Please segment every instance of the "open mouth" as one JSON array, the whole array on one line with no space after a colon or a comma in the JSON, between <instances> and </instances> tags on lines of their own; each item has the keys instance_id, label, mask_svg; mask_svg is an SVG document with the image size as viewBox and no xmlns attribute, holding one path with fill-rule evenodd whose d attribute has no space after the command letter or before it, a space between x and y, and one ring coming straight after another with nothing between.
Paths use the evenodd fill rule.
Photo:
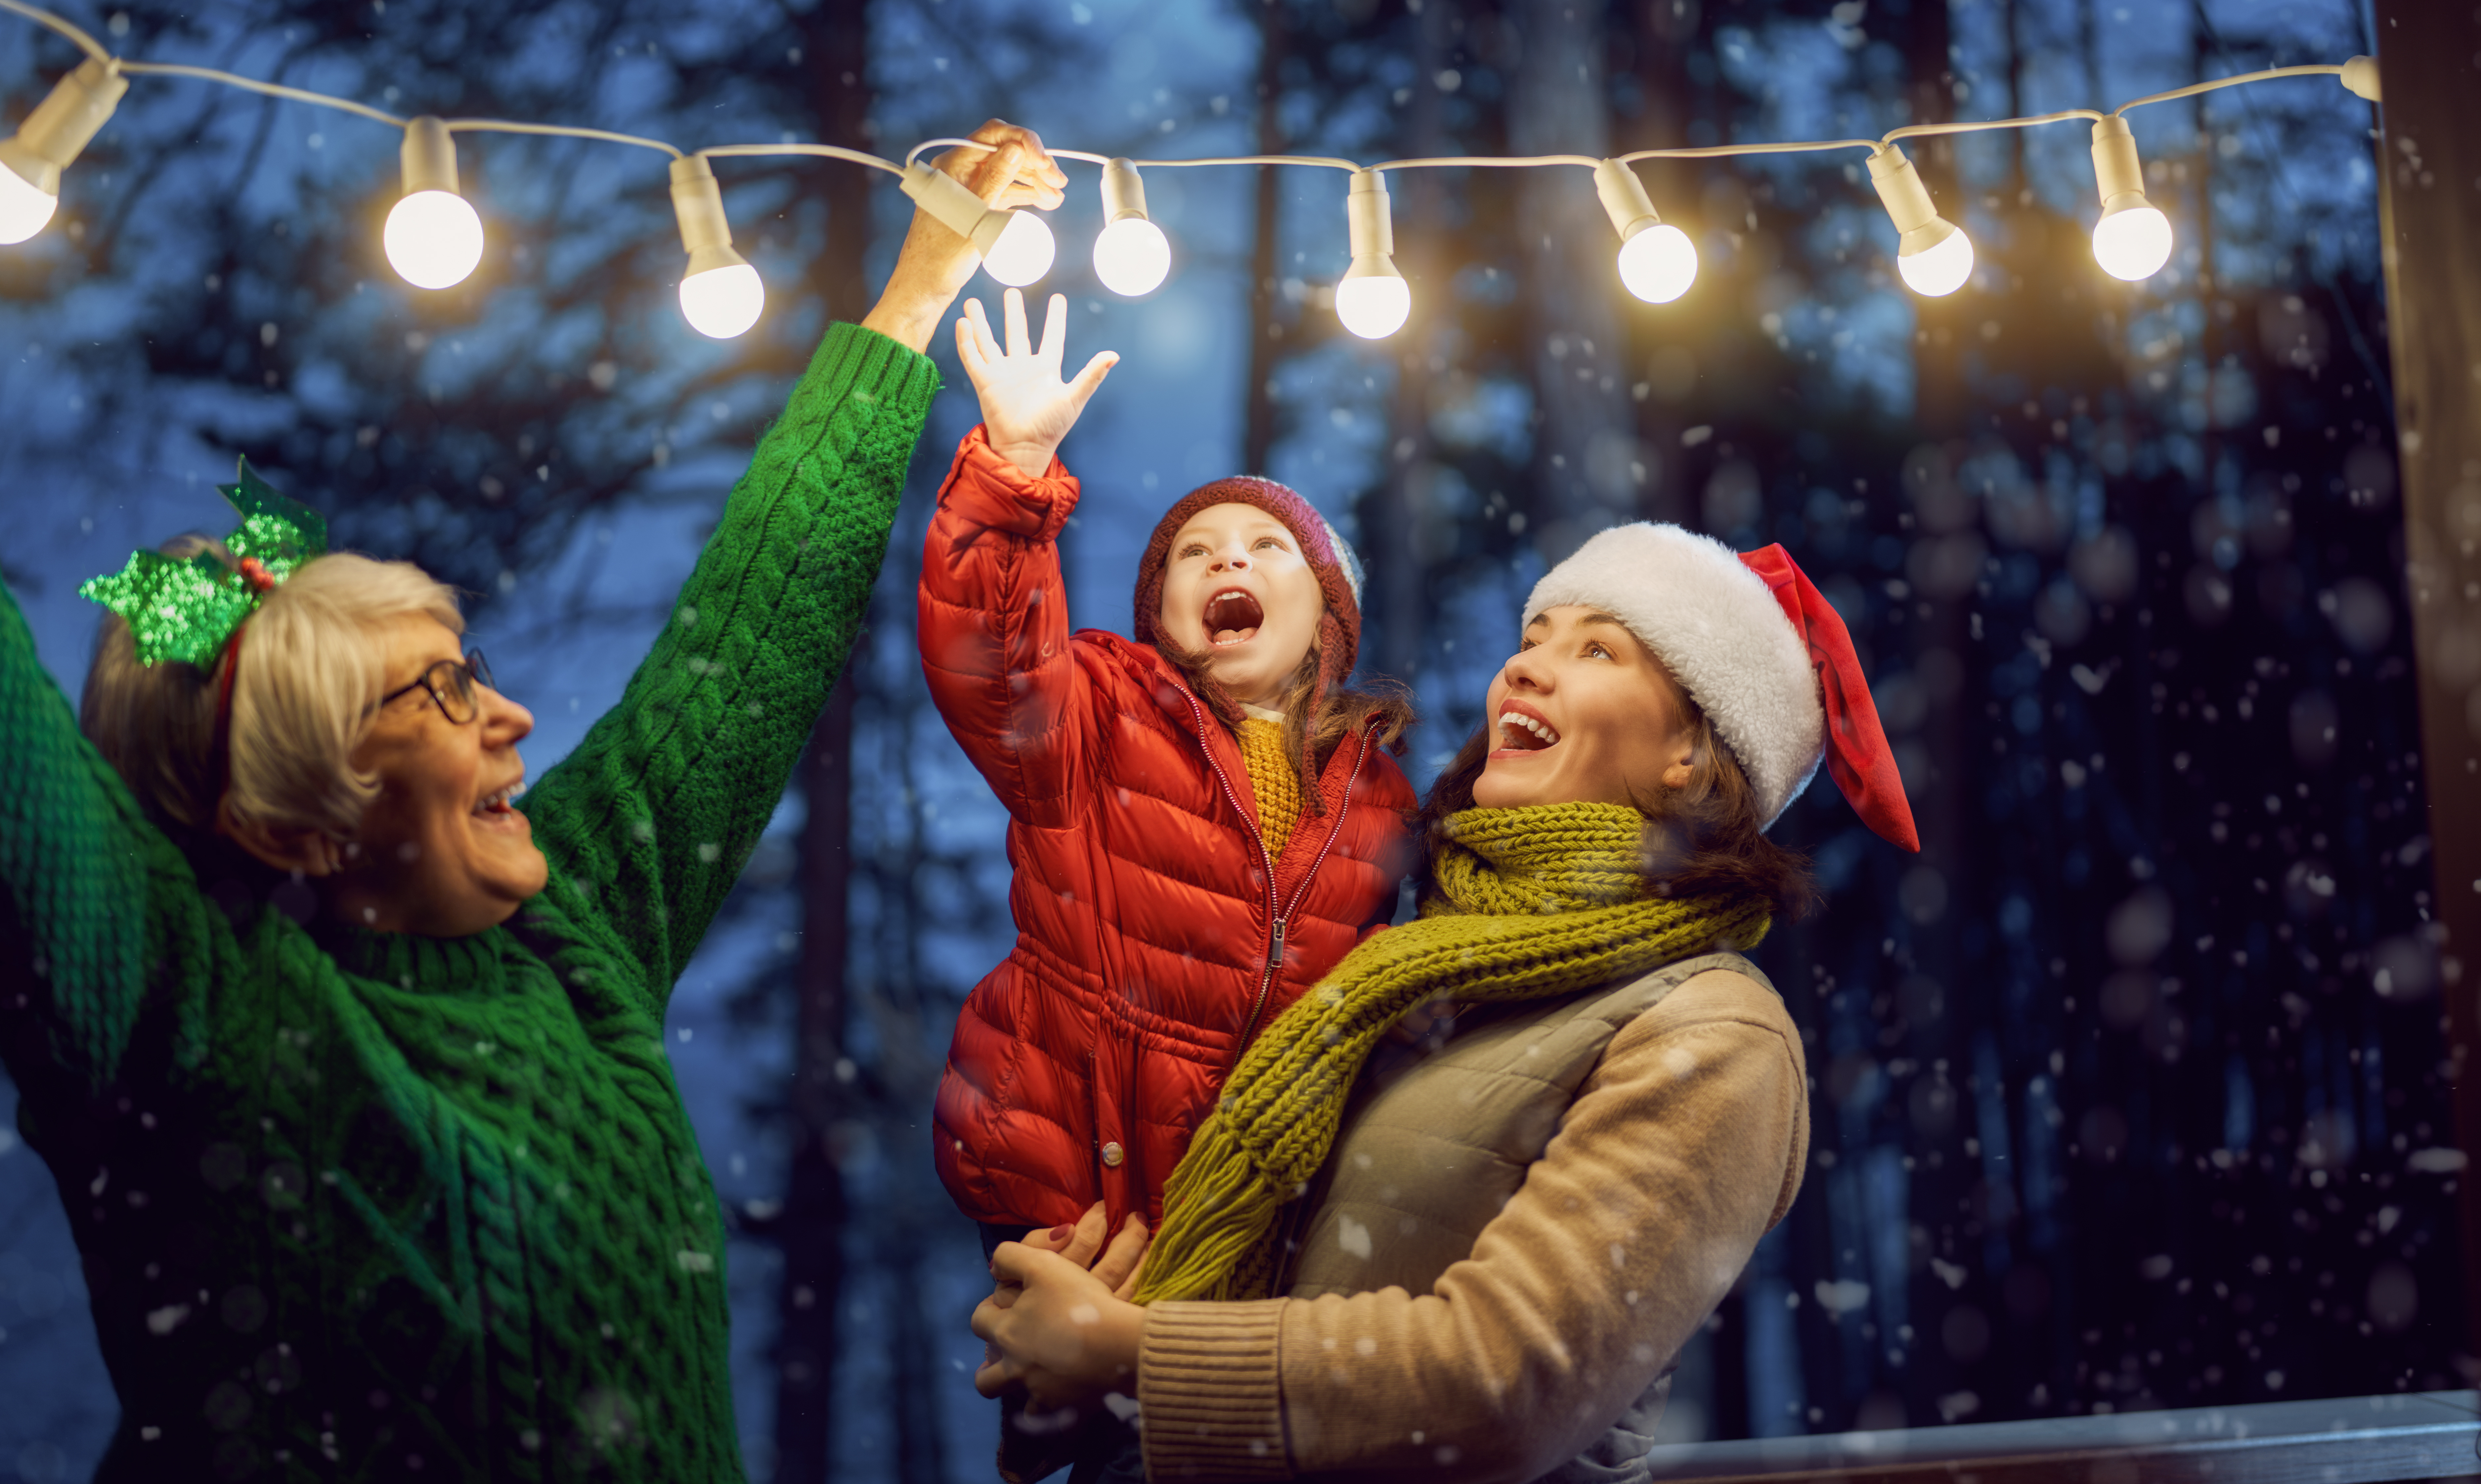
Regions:
<instances>
[{"instance_id":1,"label":"open mouth","mask_svg":"<svg viewBox=\"0 0 2481 1484\"><path fill-rule=\"evenodd\" d=\"M513 802L526 792L526 784L521 777L509 786L479 800L471 812L475 817L490 820L504 820L514 816Z\"/></svg>"},{"instance_id":2,"label":"open mouth","mask_svg":"<svg viewBox=\"0 0 2481 1484\"><path fill-rule=\"evenodd\" d=\"M1203 625L1212 645L1221 647L1242 643L1255 637L1264 622L1264 611L1258 600L1245 589L1229 588L1210 596L1203 610Z\"/></svg>"},{"instance_id":3,"label":"open mouth","mask_svg":"<svg viewBox=\"0 0 2481 1484\"><path fill-rule=\"evenodd\" d=\"M1525 752L1543 750L1555 745L1560 740L1559 732L1545 719L1529 710L1511 705L1503 708L1498 718L1500 734L1500 750Z\"/></svg>"}]
</instances>

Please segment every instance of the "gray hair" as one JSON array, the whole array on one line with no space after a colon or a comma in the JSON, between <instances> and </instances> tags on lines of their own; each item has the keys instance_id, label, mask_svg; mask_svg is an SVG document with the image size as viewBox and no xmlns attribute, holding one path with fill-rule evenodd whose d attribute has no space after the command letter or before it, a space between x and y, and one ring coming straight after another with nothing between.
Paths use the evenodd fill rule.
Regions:
<instances>
[{"instance_id":1,"label":"gray hair","mask_svg":"<svg viewBox=\"0 0 2481 1484\"><path fill-rule=\"evenodd\" d=\"M367 731L386 679L383 626L401 615L427 614L459 635L464 627L454 591L413 564L338 552L308 560L270 592L247 624L231 696L227 781L218 776L214 731L220 670L234 654L230 643L217 664L203 668L180 662L141 664L126 622L106 614L81 702L81 730L145 806L166 820L202 833L215 829L220 800L239 820L311 830L340 841L352 839L379 781L353 768L350 758ZM210 554L229 567L236 563L221 542L190 534L159 548L170 557Z\"/></svg>"}]
</instances>

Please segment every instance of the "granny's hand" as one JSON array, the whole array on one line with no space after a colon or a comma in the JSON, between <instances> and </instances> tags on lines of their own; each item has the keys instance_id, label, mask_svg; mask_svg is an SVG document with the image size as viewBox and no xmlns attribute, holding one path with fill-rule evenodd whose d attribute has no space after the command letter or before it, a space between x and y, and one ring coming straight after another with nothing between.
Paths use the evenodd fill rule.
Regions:
<instances>
[{"instance_id":1,"label":"granny's hand","mask_svg":"<svg viewBox=\"0 0 2481 1484\"><path fill-rule=\"evenodd\" d=\"M1152 1236L1140 1215L1133 1212L1106 1246L1106 1204L1098 1200L1076 1223L1028 1231L1022 1244L1040 1251L1057 1253L1082 1267L1088 1269L1121 1300L1133 1297L1143 1257ZM1003 1309L1011 1307L1023 1290L1018 1284L998 1281L994 1265L995 1289L990 1301ZM996 1346L985 1343L984 1365L997 1365L1004 1359Z\"/></svg>"},{"instance_id":2,"label":"granny's hand","mask_svg":"<svg viewBox=\"0 0 2481 1484\"><path fill-rule=\"evenodd\" d=\"M976 1387L985 1396L997 1396L1013 1385L1023 1384L1033 1406L1048 1410L1085 1404L1111 1391L1129 1392L1134 1386L1145 1311L1114 1294L1100 1276L1058 1255L1011 1242L1001 1244L992 1257L992 1271L1003 1288L1017 1289L1007 1303L997 1292L975 1310L971 1327L1001 1358L981 1367L975 1376Z\"/></svg>"},{"instance_id":3,"label":"granny's hand","mask_svg":"<svg viewBox=\"0 0 2481 1484\"><path fill-rule=\"evenodd\" d=\"M941 320L980 261L970 241L918 208L886 289L862 325L922 351ZM1066 178L1032 131L993 119L973 132L972 139L995 146L988 149L957 147L938 157L933 166L964 184L995 207L1051 210L1061 204Z\"/></svg>"},{"instance_id":4,"label":"granny's hand","mask_svg":"<svg viewBox=\"0 0 2481 1484\"><path fill-rule=\"evenodd\" d=\"M1016 288L1005 290L1005 349L993 336L979 299L968 299L964 316L955 324L959 357L979 395L990 447L1031 478L1044 475L1057 450L1118 357L1115 351L1098 351L1071 382L1059 379L1064 351L1065 297L1056 294L1050 297L1042 340L1038 350L1029 345L1024 298Z\"/></svg>"}]
</instances>

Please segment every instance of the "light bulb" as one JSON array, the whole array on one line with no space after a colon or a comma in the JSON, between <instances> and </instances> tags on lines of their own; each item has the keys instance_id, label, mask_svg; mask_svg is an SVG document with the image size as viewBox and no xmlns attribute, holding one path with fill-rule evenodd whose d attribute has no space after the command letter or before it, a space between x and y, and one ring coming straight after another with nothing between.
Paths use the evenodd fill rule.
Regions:
<instances>
[{"instance_id":1,"label":"light bulb","mask_svg":"<svg viewBox=\"0 0 2481 1484\"><path fill-rule=\"evenodd\" d=\"M0 161L0 245L13 245L24 242L38 234L50 221L58 207L58 196L26 180L4 161Z\"/></svg>"},{"instance_id":2,"label":"light bulb","mask_svg":"<svg viewBox=\"0 0 2481 1484\"><path fill-rule=\"evenodd\" d=\"M1683 230L1667 223L1659 223L1636 232L1625 242L1618 255L1618 270L1623 283L1632 295L1648 303L1669 303L1684 295L1693 283L1699 267L1694 245Z\"/></svg>"},{"instance_id":3,"label":"light bulb","mask_svg":"<svg viewBox=\"0 0 2481 1484\"><path fill-rule=\"evenodd\" d=\"M693 154L677 158L670 167L670 190L688 260L678 291L682 311L692 328L713 339L732 339L750 329L764 309L764 284L754 268L733 249L718 183L705 156Z\"/></svg>"},{"instance_id":4,"label":"light bulb","mask_svg":"<svg viewBox=\"0 0 2481 1484\"><path fill-rule=\"evenodd\" d=\"M447 289L464 280L478 266L483 250L483 233L478 214L462 196L447 190L423 190L405 195L391 211L383 230L383 248L392 267L412 286L431 290Z\"/></svg>"},{"instance_id":5,"label":"light bulb","mask_svg":"<svg viewBox=\"0 0 2481 1484\"><path fill-rule=\"evenodd\" d=\"M110 117L128 86L116 62L90 60L61 79L13 134L0 141L0 245L12 245L31 239L46 225L57 210L62 174Z\"/></svg>"},{"instance_id":6,"label":"light bulb","mask_svg":"<svg viewBox=\"0 0 2481 1484\"><path fill-rule=\"evenodd\" d=\"M1353 334L1364 339L1381 339L1393 334L1407 322L1411 304L1409 285L1390 265L1386 273L1345 277L1336 288L1335 308L1340 322Z\"/></svg>"},{"instance_id":7,"label":"light bulb","mask_svg":"<svg viewBox=\"0 0 2481 1484\"><path fill-rule=\"evenodd\" d=\"M2094 229L2093 247L2098 265L2114 277L2132 282L2151 276L2166 264L2174 246L2173 229L2164 212L2148 204L2104 215Z\"/></svg>"},{"instance_id":8,"label":"light bulb","mask_svg":"<svg viewBox=\"0 0 2481 1484\"><path fill-rule=\"evenodd\" d=\"M2102 212L2092 236L2098 264L2112 276L2130 282L2150 276L2167 262L2175 240L2167 217L2146 199L2142 168L2130 130L2124 117L2113 116L2097 120L2092 132L2092 153Z\"/></svg>"},{"instance_id":9,"label":"light bulb","mask_svg":"<svg viewBox=\"0 0 2481 1484\"><path fill-rule=\"evenodd\" d=\"M1171 265L1168 239L1147 215L1142 184L1136 165L1123 157L1107 161L1100 185L1106 226L1096 241L1093 259L1096 275L1109 290L1125 298L1148 294L1162 283Z\"/></svg>"},{"instance_id":10,"label":"light bulb","mask_svg":"<svg viewBox=\"0 0 2481 1484\"><path fill-rule=\"evenodd\" d=\"M683 314L692 327L708 337L720 340L736 338L750 329L765 308L765 287L756 270L744 261L687 274L679 284L679 297Z\"/></svg>"},{"instance_id":11,"label":"light bulb","mask_svg":"<svg viewBox=\"0 0 2481 1484\"><path fill-rule=\"evenodd\" d=\"M1056 241L1047 223L1028 210L992 213L1005 222L983 252L983 268L990 277L1005 287L1026 287L1038 281L1050 272L1056 257Z\"/></svg>"},{"instance_id":12,"label":"light bulb","mask_svg":"<svg viewBox=\"0 0 2481 1484\"><path fill-rule=\"evenodd\" d=\"M398 273L416 288L443 290L464 280L478 266L484 247L480 218L459 193L453 140L444 121L431 115L409 119L401 150L404 194L384 223L382 241L385 255Z\"/></svg>"},{"instance_id":13,"label":"light bulb","mask_svg":"<svg viewBox=\"0 0 2481 1484\"><path fill-rule=\"evenodd\" d=\"M1974 264L1974 252L1968 235L1960 228L1950 227L1949 233L1930 247L1909 254L1900 254L1897 260L1898 271L1909 287L1924 297L1944 297L1962 287L1971 277Z\"/></svg>"}]
</instances>

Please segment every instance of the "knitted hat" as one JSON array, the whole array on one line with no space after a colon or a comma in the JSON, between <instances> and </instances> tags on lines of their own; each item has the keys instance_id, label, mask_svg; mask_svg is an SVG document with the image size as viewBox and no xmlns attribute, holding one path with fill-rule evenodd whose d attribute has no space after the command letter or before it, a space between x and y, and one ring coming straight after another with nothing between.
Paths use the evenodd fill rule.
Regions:
<instances>
[{"instance_id":1,"label":"knitted hat","mask_svg":"<svg viewBox=\"0 0 2481 1484\"><path fill-rule=\"evenodd\" d=\"M1325 606L1318 632L1321 651L1320 690L1321 696L1350 674L1356 660L1361 622L1358 601L1361 570L1351 552L1314 507L1293 489L1264 478L1233 477L1212 482L1184 496L1162 517L1140 560L1135 594L1134 637L1141 643L1160 644L1164 638L1159 623L1163 580L1171 544L1188 520L1209 507L1229 503L1252 506L1281 521L1294 536L1318 579Z\"/></svg>"},{"instance_id":2,"label":"knitted hat","mask_svg":"<svg viewBox=\"0 0 2481 1484\"><path fill-rule=\"evenodd\" d=\"M1747 555L1674 525L1638 522L1601 531L1537 583L1523 612L1526 625L1552 606L1581 605L1614 616L1661 660L1705 713L1755 789L1761 817L1769 827L1810 780L1821 760L1865 822L1889 841L1917 851L1918 838L1903 787L1842 619L1779 544Z\"/></svg>"}]
</instances>

